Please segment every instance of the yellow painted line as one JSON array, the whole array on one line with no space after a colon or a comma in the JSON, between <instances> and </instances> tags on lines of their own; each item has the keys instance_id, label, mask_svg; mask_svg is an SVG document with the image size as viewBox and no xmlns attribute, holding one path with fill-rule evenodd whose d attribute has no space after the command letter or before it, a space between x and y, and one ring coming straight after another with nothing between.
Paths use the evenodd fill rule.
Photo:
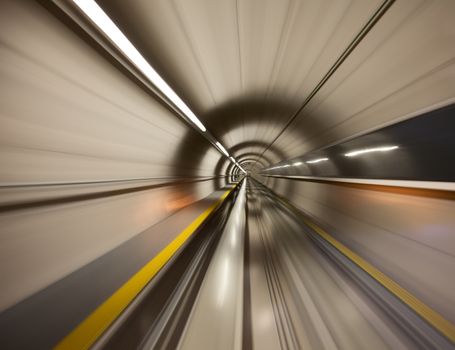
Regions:
<instances>
[{"instance_id":1,"label":"yellow painted line","mask_svg":"<svg viewBox=\"0 0 455 350\"><path fill-rule=\"evenodd\" d=\"M233 191L234 187L223 194L218 201L217 201L201 214L188 226L170 243L122 286L102 304L96 309L57 345L54 349L63 350L75 349L73 350L87 349L92 345L124 310L146 285L160 270L171 258L175 253L220 204L224 201L227 196Z\"/></svg>"},{"instance_id":2,"label":"yellow painted line","mask_svg":"<svg viewBox=\"0 0 455 350\"><path fill-rule=\"evenodd\" d=\"M446 319L408 291L395 282L389 277L362 258L329 234L320 227L311 221L296 207L280 196L278 196L285 205L302 217L306 224L312 228L315 232L353 262L367 273L394 295L408 306L421 317L446 337L455 343L455 325Z\"/></svg>"}]
</instances>

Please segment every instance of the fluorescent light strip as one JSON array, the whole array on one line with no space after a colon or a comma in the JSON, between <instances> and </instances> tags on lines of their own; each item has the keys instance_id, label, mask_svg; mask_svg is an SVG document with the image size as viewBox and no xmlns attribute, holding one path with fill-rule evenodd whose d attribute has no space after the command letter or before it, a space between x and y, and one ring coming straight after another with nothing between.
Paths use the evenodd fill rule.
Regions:
<instances>
[{"instance_id":1,"label":"fluorescent light strip","mask_svg":"<svg viewBox=\"0 0 455 350\"><path fill-rule=\"evenodd\" d=\"M151 66L144 58L128 39L98 5L95 1L91 0L72 0L94 23L123 53L171 102L203 132L205 132L206 128L191 110Z\"/></svg>"},{"instance_id":2,"label":"fluorescent light strip","mask_svg":"<svg viewBox=\"0 0 455 350\"><path fill-rule=\"evenodd\" d=\"M306 163L311 164L317 163L329 160L328 158L318 158L320 159L315 159L310 161L306 161Z\"/></svg>"},{"instance_id":3,"label":"fluorescent light strip","mask_svg":"<svg viewBox=\"0 0 455 350\"><path fill-rule=\"evenodd\" d=\"M299 166L303 164L302 162L297 162L292 164L294 165L292 166Z\"/></svg>"},{"instance_id":4,"label":"fluorescent light strip","mask_svg":"<svg viewBox=\"0 0 455 350\"><path fill-rule=\"evenodd\" d=\"M217 140L216 145L228 158L229 156L229 154L226 149L222 146L220 142L218 142Z\"/></svg>"},{"instance_id":5,"label":"fluorescent light strip","mask_svg":"<svg viewBox=\"0 0 455 350\"><path fill-rule=\"evenodd\" d=\"M398 146L384 146L382 147L370 148L354 151L344 154L344 156L349 157L355 157L355 156L367 153L376 152L385 152L393 150L399 148Z\"/></svg>"}]
</instances>

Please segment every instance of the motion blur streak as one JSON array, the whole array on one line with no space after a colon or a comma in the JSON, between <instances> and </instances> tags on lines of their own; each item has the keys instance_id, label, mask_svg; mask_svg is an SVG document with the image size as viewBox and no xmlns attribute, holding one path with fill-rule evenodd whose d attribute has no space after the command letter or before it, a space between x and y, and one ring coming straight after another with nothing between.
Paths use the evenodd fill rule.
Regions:
<instances>
[{"instance_id":1,"label":"motion blur streak","mask_svg":"<svg viewBox=\"0 0 455 350\"><path fill-rule=\"evenodd\" d=\"M179 97L159 75L147 62L143 57L103 11L93 0L73 0L76 5L104 32L131 61L150 79L152 83L182 111L201 131L205 132L206 128L188 107Z\"/></svg>"},{"instance_id":2,"label":"motion blur streak","mask_svg":"<svg viewBox=\"0 0 455 350\"><path fill-rule=\"evenodd\" d=\"M349 157L353 157L359 155L367 153L376 152L386 152L399 148L398 146L385 146L381 147L378 147L360 150L353 151L345 154L345 156Z\"/></svg>"},{"instance_id":3,"label":"motion blur streak","mask_svg":"<svg viewBox=\"0 0 455 350\"><path fill-rule=\"evenodd\" d=\"M0 338L1 349L83 349L215 349L454 349L455 331L455 165L455 0L218 0L127 1L117 0L4 0L0 2ZM130 280L138 281L133 292L113 307L102 307L131 287ZM145 278L141 271L156 259L162 262ZM172 244L190 228L193 234L177 246ZM103 323L91 323L102 312Z\"/></svg>"}]
</instances>

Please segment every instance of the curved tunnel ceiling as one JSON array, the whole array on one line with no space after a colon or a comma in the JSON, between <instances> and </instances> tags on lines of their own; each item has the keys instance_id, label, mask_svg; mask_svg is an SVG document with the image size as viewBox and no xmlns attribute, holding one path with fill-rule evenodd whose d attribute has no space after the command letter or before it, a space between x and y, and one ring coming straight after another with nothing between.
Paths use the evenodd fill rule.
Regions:
<instances>
[{"instance_id":1,"label":"curved tunnel ceiling","mask_svg":"<svg viewBox=\"0 0 455 350\"><path fill-rule=\"evenodd\" d=\"M229 1L218 3L209 0L185 1L129 2L100 0L100 5L148 60L200 118L207 127L235 157L243 153L253 152L275 163L351 138L356 135L412 116L431 106L447 104L450 97L447 86L454 83L442 75L454 54L449 37L440 35L447 31L441 18L450 19L442 13L455 5L449 3L428 5L425 1L402 2L388 1L248 1ZM419 87L423 79L434 88L429 95ZM411 56L425 56L427 60L421 60L410 67ZM255 141L259 146L246 146L240 150L236 145ZM437 37L432 50L428 50L427 43ZM425 30L429 25L433 28L431 33Z\"/></svg>"},{"instance_id":2,"label":"curved tunnel ceiling","mask_svg":"<svg viewBox=\"0 0 455 350\"><path fill-rule=\"evenodd\" d=\"M165 90L170 86L177 103L151 79L144 85L197 129L201 129L206 141L191 129L183 134L172 157L173 176L197 175L199 166L213 168L212 176L221 176L233 172L237 158L254 154L254 162L248 163L249 171L254 173L345 141L365 133L451 103L451 96L446 87L453 83L443 73L452 66L453 51L444 21L455 5L442 1L427 7L424 1L409 3L390 0L365 2L361 1L332 2L328 1L288 1L224 2L220 7L207 0L189 3L184 1L161 1L151 4L136 3L126 8L123 1L100 1L95 7L106 13L131 42L145 65L151 64L164 79ZM131 56L118 54L118 50L125 52L109 35L100 39L89 18L80 17L76 22L103 48L115 44L107 53L124 65L129 59L133 65L131 74L138 69L148 77ZM426 58L416 63L419 67L408 68L412 54L425 52ZM72 2L56 0L56 4L66 13ZM421 90L422 81L432 87L431 94ZM439 39L431 51L427 50L428 41ZM431 25L436 29L424 36L425 25ZM401 57L391 61L398 48ZM212 146L221 154L214 157ZM392 62L384 66L382 59Z\"/></svg>"}]
</instances>

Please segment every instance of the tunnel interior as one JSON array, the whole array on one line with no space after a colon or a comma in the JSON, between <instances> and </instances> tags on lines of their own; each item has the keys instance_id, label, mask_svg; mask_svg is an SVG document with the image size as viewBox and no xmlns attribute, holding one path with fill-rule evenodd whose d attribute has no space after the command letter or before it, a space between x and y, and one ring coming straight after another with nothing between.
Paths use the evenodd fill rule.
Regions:
<instances>
[{"instance_id":1,"label":"tunnel interior","mask_svg":"<svg viewBox=\"0 0 455 350\"><path fill-rule=\"evenodd\" d=\"M0 349L455 349L455 104L455 2L451 0L219 0L167 0L145 1L97 0L3 0L0 9Z\"/></svg>"}]
</instances>

